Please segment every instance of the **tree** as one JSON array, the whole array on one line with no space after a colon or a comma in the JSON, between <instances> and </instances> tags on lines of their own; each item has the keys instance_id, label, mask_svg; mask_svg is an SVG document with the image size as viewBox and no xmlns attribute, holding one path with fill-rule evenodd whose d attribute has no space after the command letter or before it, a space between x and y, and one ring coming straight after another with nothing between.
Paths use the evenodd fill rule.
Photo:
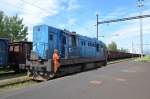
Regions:
<instances>
[{"instance_id":1,"label":"tree","mask_svg":"<svg viewBox=\"0 0 150 99\"><path fill-rule=\"evenodd\" d=\"M2 11L1 13L0 11L0 29L1 27L0 32L0 37L3 37L11 39L11 41L21 41L26 39L28 27L23 24L23 19L18 17L18 15L10 17L9 16L5 16Z\"/></svg>"},{"instance_id":2,"label":"tree","mask_svg":"<svg viewBox=\"0 0 150 99\"><path fill-rule=\"evenodd\" d=\"M128 49L120 48L122 49L119 49L120 52L128 52Z\"/></svg>"},{"instance_id":3,"label":"tree","mask_svg":"<svg viewBox=\"0 0 150 99\"><path fill-rule=\"evenodd\" d=\"M117 45L113 40L108 46L108 50L115 51L119 51L117 49Z\"/></svg>"},{"instance_id":4,"label":"tree","mask_svg":"<svg viewBox=\"0 0 150 99\"><path fill-rule=\"evenodd\" d=\"M1 10L0 13L0 36L4 35L3 34L4 24L4 14Z\"/></svg>"}]
</instances>

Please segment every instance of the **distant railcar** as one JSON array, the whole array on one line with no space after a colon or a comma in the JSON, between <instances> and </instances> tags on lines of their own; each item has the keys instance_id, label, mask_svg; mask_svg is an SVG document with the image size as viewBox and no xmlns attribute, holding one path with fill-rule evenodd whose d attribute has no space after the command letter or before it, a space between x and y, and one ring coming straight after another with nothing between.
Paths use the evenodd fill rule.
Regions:
<instances>
[{"instance_id":1,"label":"distant railcar","mask_svg":"<svg viewBox=\"0 0 150 99\"><path fill-rule=\"evenodd\" d=\"M138 57L139 55L140 54L130 53L124 52L114 51L110 51L109 49L108 54L108 60L113 60L125 58Z\"/></svg>"},{"instance_id":2,"label":"distant railcar","mask_svg":"<svg viewBox=\"0 0 150 99\"><path fill-rule=\"evenodd\" d=\"M8 42L9 40L4 38L0 38L0 67L6 67L8 64Z\"/></svg>"},{"instance_id":3,"label":"distant railcar","mask_svg":"<svg viewBox=\"0 0 150 99\"><path fill-rule=\"evenodd\" d=\"M10 67L16 72L18 72L22 70L26 70L26 65L27 67L26 63L26 59L30 57L30 55L32 48L32 42L28 42L22 41L20 42L15 42L9 43L9 55L8 60L9 58L8 62Z\"/></svg>"},{"instance_id":4,"label":"distant railcar","mask_svg":"<svg viewBox=\"0 0 150 99\"><path fill-rule=\"evenodd\" d=\"M91 38L77 34L74 32L72 32L65 30L58 29L50 26L44 25L38 25L40 26L35 26L33 30L33 51L31 54L31 58L27 61L29 65L29 72L35 77L33 78L37 78L37 76L44 76L49 77L49 76L53 70L53 64L52 57L54 50L54 49L58 49L60 56L60 66L61 64L59 71L64 72L70 72L77 71L83 69L87 69L94 68L100 66L101 63L106 64L107 62L107 52L105 44L101 41L99 41L95 38ZM73 71L70 70L73 69Z\"/></svg>"}]
</instances>

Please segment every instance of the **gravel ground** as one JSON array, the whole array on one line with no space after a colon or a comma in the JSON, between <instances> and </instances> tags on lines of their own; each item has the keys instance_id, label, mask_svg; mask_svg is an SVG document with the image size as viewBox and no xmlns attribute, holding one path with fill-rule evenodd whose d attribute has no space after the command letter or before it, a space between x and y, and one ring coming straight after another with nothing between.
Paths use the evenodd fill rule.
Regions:
<instances>
[{"instance_id":1,"label":"gravel ground","mask_svg":"<svg viewBox=\"0 0 150 99\"><path fill-rule=\"evenodd\" d=\"M56 79L51 81L44 82L28 88L24 88L20 90L15 91L6 93L4 94L0 94L0 99L150 99L150 75L150 63L139 62L131 61L125 61L123 62L118 63L114 64L111 64L105 67L94 70L73 75Z\"/></svg>"}]
</instances>

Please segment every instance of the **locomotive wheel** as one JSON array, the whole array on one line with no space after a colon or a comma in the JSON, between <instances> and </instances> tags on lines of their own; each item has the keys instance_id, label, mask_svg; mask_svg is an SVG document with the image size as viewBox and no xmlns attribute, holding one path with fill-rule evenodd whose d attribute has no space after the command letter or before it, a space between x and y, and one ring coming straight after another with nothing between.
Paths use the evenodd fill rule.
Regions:
<instances>
[{"instance_id":1,"label":"locomotive wheel","mask_svg":"<svg viewBox=\"0 0 150 99\"><path fill-rule=\"evenodd\" d=\"M103 63L103 66L106 66L107 65L107 61L106 59Z\"/></svg>"}]
</instances>

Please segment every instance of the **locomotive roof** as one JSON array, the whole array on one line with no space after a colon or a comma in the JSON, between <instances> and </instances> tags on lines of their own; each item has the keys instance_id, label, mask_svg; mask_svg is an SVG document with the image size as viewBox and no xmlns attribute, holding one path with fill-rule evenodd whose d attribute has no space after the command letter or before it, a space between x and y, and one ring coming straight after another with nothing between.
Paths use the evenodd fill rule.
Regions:
<instances>
[{"instance_id":1,"label":"locomotive roof","mask_svg":"<svg viewBox=\"0 0 150 99\"><path fill-rule=\"evenodd\" d=\"M93 38L85 36L78 34L75 32L70 32L70 31L66 29L62 30L64 29L61 29L54 27L46 25L36 25L38 26L33 26L36 27L45 26L49 27L49 28L54 30L55 32L55 30L59 31L63 31L63 32L68 34L71 35L75 35L81 38L82 39L91 41L92 40L94 42L98 42L104 44L102 41L98 40L95 38Z\"/></svg>"}]
</instances>

